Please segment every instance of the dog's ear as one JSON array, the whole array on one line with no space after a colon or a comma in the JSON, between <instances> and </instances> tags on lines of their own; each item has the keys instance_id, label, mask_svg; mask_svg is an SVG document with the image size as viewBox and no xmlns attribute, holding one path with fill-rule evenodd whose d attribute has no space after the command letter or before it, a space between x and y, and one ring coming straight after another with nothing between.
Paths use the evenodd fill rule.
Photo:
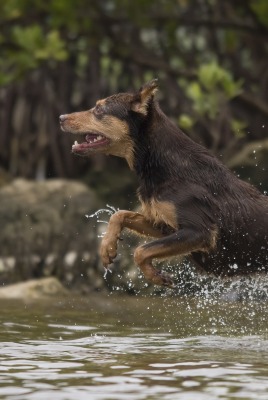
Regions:
<instances>
[{"instance_id":1,"label":"dog's ear","mask_svg":"<svg viewBox=\"0 0 268 400\"><path fill-rule=\"evenodd\" d=\"M142 86L139 91L132 105L132 110L139 113L146 115L147 115L148 105L150 101L154 96L158 88L157 79L154 79L147 83Z\"/></svg>"}]
</instances>

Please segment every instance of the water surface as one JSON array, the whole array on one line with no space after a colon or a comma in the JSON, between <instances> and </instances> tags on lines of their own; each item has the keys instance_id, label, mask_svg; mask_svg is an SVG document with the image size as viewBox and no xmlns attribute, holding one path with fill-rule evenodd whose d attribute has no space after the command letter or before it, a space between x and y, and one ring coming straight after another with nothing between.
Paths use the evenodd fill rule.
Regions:
<instances>
[{"instance_id":1,"label":"water surface","mask_svg":"<svg viewBox=\"0 0 268 400\"><path fill-rule=\"evenodd\" d=\"M165 400L268 399L268 321L267 302L252 300L233 302L210 298L188 298L146 297L96 294L87 298L76 297L27 303L16 301L1 300L0 365L0 399L59 400L75 399L108 400L126 400L161 399Z\"/></svg>"}]
</instances>

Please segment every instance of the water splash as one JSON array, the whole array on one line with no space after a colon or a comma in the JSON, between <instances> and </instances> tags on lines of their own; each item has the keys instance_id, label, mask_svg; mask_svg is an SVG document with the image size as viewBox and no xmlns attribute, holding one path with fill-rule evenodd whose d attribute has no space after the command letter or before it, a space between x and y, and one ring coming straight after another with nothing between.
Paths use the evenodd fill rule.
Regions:
<instances>
[{"instance_id":1,"label":"water splash","mask_svg":"<svg viewBox=\"0 0 268 400\"><path fill-rule=\"evenodd\" d=\"M97 222L107 223L108 225L108 221L103 220L99 220L100 213L101 214L106 213L111 216L112 215L118 211L120 209L114 207L107 204L106 205L107 209L100 209L98 210L94 213L89 215L87 214L85 215L87 219L88 218L92 218L96 217L97 218Z\"/></svg>"},{"instance_id":2,"label":"water splash","mask_svg":"<svg viewBox=\"0 0 268 400\"><path fill-rule=\"evenodd\" d=\"M106 206L107 208L100 209L98 210L94 213L89 215L90 214L85 214L86 218L96 218L97 223L108 224L109 221L107 220L100 219L100 217L101 215L106 213L109 217L118 211L120 209L109 205L110 204L106 204ZM98 238L102 238L104 236L105 232L100 232L102 233L98 234Z\"/></svg>"},{"instance_id":3,"label":"water splash","mask_svg":"<svg viewBox=\"0 0 268 400\"><path fill-rule=\"evenodd\" d=\"M198 273L193 266L189 262L186 262L175 265L174 264L168 268L168 272L172 272L174 274L178 289L173 292L175 296L182 295L198 297L212 301L218 301L219 299L229 301L241 301L268 300L268 276L263 273L255 274L247 276L239 277L220 278ZM167 291L169 296L172 292L172 291Z\"/></svg>"},{"instance_id":4,"label":"water splash","mask_svg":"<svg viewBox=\"0 0 268 400\"><path fill-rule=\"evenodd\" d=\"M112 273L111 269L108 267L104 267L104 273L103 278L106 279L107 277L108 272Z\"/></svg>"},{"instance_id":5,"label":"water splash","mask_svg":"<svg viewBox=\"0 0 268 400\"><path fill-rule=\"evenodd\" d=\"M106 220L100 219L100 216L104 214L108 214L109 217L114 214L120 209L118 208L116 208L108 204L106 204L106 206L107 208L100 209L95 212L96 213L90 214L91 215L85 214L86 218L96 218L97 223L104 224L108 225L109 221L110 220ZM106 281L108 272L112 273L111 269L108 267L104 267L104 272L103 277ZM100 228L99 233L97 236L99 238L103 238L106 232L105 230L101 229Z\"/></svg>"},{"instance_id":6,"label":"water splash","mask_svg":"<svg viewBox=\"0 0 268 400\"><path fill-rule=\"evenodd\" d=\"M177 289L173 290L155 286L153 287L145 281L143 275L138 272L132 277L134 269L128 271L128 265L122 265L126 270L127 278L124 273L117 275L117 279L116 283L110 282L112 291L130 292L147 296L176 297L181 296L198 298L206 303L213 304L219 301L226 301L231 302L242 301L268 300L268 276L261 274L244 277L222 279L205 275L201 275L189 262L186 261L178 264L171 263L170 265L164 264L163 269L173 275L177 285ZM102 225L98 231L98 238L102 238L105 235L104 226L107 226L109 218L120 209L107 204L106 208L102 208L91 214L85 216L88 218L95 218L97 222ZM125 243L122 249L128 247L130 252L134 244ZM105 268L104 279L107 279L108 272L112 272L110 268ZM102 215L108 216L107 221Z\"/></svg>"}]
</instances>

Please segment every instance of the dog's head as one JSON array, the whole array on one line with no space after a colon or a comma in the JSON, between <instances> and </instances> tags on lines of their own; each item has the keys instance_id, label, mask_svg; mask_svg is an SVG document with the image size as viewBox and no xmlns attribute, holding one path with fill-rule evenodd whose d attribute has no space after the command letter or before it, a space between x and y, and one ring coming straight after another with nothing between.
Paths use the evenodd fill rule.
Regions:
<instances>
[{"instance_id":1,"label":"dog's head","mask_svg":"<svg viewBox=\"0 0 268 400\"><path fill-rule=\"evenodd\" d=\"M135 93L121 93L113 95L105 99L97 101L95 107L87 111L77 112L59 116L62 131L70 132L76 135L76 139L72 147L72 152L79 155L86 156L93 152L99 152L124 157L132 169L133 165L133 140L130 133L132 128L137 128L146 118L150 104L152 104L157 87L157 79L143 85L139 91Z\"/></svg>"}]
</instances>

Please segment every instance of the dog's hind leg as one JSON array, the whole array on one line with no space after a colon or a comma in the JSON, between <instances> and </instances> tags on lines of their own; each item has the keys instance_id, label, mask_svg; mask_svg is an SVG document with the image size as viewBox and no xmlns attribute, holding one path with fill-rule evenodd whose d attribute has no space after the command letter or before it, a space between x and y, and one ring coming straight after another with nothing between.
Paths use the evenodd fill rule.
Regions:
<instances>
[{"instance_id":1,"label":"dog's hind leg","mask_svg":"<svg viewBox=\"0 0 268 400\"><path fill-rule=\"evenodd\" d=\"M174 283L169 275L154 268L152 261L154 258L163 259L178 255L185 255L195 251L202 251L206 252L210 246L209 243L212 242L212 237L210 240L209 234L204 233L200 233L193 229L189 228L184 228L170 235L138 247L135 251L134 256L135 262L140 268L147 280L157 285L163 285L171 288L175 288Z\"/></svg>"},{"instance_id":2,"label":"dog's hind leg","mask_svg":"<svg viewBox=\"0 0 268 400\"><path fill-rule=\"evenodd\" d=\"M116 256L117 252L117 243L120 238L121 231L125 228L127 228L141 235L149 236L151 237L160 238L164 236L160 229L158 229L146 219L142 214L135 212L120 210L111 216L106 232L102 240L100 251L100 255L104 266L106 267L111 264Z\"/></svg>"}]
</instances>

